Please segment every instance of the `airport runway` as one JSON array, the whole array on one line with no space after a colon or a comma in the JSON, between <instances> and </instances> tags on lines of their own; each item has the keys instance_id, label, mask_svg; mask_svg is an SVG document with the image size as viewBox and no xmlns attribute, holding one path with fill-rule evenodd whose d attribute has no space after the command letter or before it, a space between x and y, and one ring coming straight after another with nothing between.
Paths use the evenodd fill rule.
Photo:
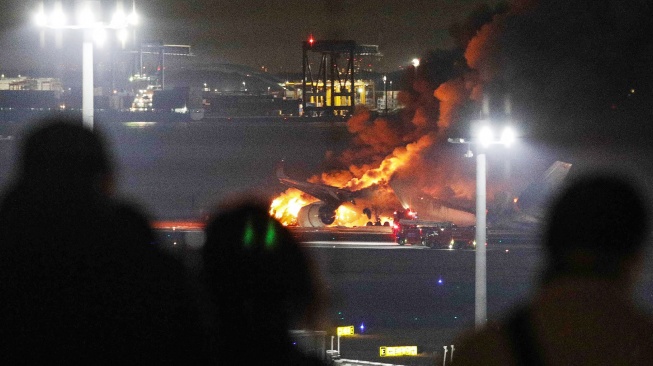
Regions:
<instances>
[{"instance_id":1,"label":"airport runway","mask_svg":"<svg viewBox=\"0 0 653 366\"><path fill-rule=\"evenodd\" d=\"M340 340L343 358L380 362L389 362L378 354L380 346L418 346L421 357L403 358L397 363L419 366L432 365L442 357L442 347L453 345L458 334L474 326L475 250L437 250L408 245L402 246L385 239L389 233L383 228L333 228L327 230L305 229L293 229L295 235L311 236L314 240L302 241L320 276L322 286L329 299L323 305L327 329L327 348L337 326L356 326L357 336ZM511 244L489 244L487 248L487 273L488 313L489 319L497 319L528 297L538 285L544 257L541 247L534 244ZM196 255L204 237L200 229L192 228L185 231L158 232L177 245L169 245L178 255L192 249ZM653 268L650 257L645 275L639 286L638 300L646 307L653 310ZM192 270L199 262L186 260L186 265ZM366 236L368 240L356 239L361 235Z\"/></svg>"},{"instance_id":2,"label":"airport runway","mask_svg":"<svg viewBox=\"0 0 653 366\"><path fill-rule=\"evenodd\" d=\"M302 242L317 269L328 300L323 304L327 330L327 347L337 326L354 325L357 329L358 336L341 340L342 357L377 362L389 362L378 355L380 346L416 345L420 347L421 357L400 360L399 364L420 366L433 365L444 345L451 345L458 333L472 326L474 317L474 274L475 252L471 250L437 250L408 245L401 246L387 238L387 228L333 228L328 230L292 229L296 235L323 236L321 240L307 240ZM491 317L498 317L528 295L537 279L542 250L535 246L503 245L488 245L488 309ZM197 243L201 241L201 230L187 230ZM180 244L179 237L184 232L176 231L168 238ZM361 236L376 236L377 241L351 238ZM361 324L365 330L360 334ZM191 268L193 263L185 262Z\"/></svg>"}]
</instances>

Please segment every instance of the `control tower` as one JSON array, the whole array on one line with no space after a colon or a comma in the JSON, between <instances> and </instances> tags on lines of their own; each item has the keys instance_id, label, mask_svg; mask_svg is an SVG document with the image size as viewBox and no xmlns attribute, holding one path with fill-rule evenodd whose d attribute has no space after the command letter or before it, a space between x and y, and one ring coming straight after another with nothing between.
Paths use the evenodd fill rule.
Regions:
<instances>
[{"instance_id":1,"label":"control tower","mask_svg":"<svg viewBox=\"0 0 653 366\"><path fill-rule=\"evenodd\" d=\"M360 56L382 56L377 45L360 45L352 40L316 40L311 36L308 41L303 42L303 56L302 107L305 115L314 116L332 116L353 114L356 98L355 57ZM316 54L319 56L319 68L315 74L309 57Z\"/></svg>"}]
</instances>

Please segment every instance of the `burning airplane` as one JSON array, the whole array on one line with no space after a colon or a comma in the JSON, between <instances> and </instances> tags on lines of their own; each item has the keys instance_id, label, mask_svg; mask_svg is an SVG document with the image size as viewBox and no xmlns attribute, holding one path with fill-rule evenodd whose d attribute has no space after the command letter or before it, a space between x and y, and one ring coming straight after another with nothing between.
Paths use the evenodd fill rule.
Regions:
<instances>
[{"instance_id":1,"label":"burning airplane","mask_svg":"<svg viewBox=\"0 0 653 366\"><path fill-rule=\"evenodd\" d=\"M287 177L281 165L277 170L277 177L280 183L292 188L272 202L270 213L285 224L306 227L322 227L334 224L352 226L365 225L365 221L370 222L372 210L365 206L355 207L357 199L364 200L368 203L373 202L379 186L372 186L358 190L350 190L324 184L299 181ZM488 212L488 220L491 226L509 228L531 226L538 223L544 215L546 203L562 184L572 165L561 161L555 161L539 179L529 185L519 197L512 197L506 194L497 194ZM425 195L411 195L409 191L396 186L389 189L403 208L411 208L417 211L421 218L440 221L450 221L462 226L475 225L475 201L460 199L442 199ZM377 217L377 221L381 222L379 210L374 210ZM303 192L313 198L301 198ZM391 214L386 213L385 219L387 223Z\"/></svg>"}]
</instances>

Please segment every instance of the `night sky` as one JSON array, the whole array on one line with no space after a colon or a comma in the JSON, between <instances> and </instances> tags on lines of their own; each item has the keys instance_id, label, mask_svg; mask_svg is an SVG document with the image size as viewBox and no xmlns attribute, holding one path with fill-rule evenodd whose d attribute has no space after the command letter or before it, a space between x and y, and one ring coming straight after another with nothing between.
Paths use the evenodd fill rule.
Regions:
<instances>
[{"instance_id":1,"label":"night sky","mask_svg":"<svg viewBox=\"0 0 653 366\"><path fill-rule=\"evenodd\" d=\"M377 44L384 55L374 66L376 70L385 71L395 70L431 49L452 47L453 43L448 31L451 24L463 20L479 3L496 4L497 0L464 0L356 1L339 0L317 1L281 0L252 1L172 0L137 0L137 7L142 18L142 25L138 32L143 40L160 40L169 44L190 44L197 56L192 62L205 63L218 62L244 64L255 67L265 66L273 73L301 70L301 43L312 33L316 39L352 39L363 44ZM0 19L1 43L4 52L0 53L0 70L16 71L42 70L48 63L47 57L52 51L55 42L48 37L44 48L39 45L39 31L33 26L32 15L38 1L3 0L3 15ZM64 47L72 47L71 36ZM76 50L71 48L69 53L76 54Z\"/></svg>"}]
</instances>

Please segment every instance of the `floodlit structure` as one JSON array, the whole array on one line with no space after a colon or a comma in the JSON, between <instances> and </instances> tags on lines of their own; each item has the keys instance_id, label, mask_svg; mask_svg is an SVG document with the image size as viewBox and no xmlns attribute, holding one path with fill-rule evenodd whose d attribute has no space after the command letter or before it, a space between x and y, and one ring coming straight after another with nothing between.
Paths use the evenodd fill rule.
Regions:
<instances>
[{"instance_id":1,"label":"floodlit structure","mask_svg":"<svg viewBox=\"0 0 653 366\"><path fill-rule=\"evenodd\" d=\"M83 58L82 62L83 74L82 88L83 92L82 107L82 116L84 125L92 129L94 116L93 69L94 65L93 56L94 43L100 44L106 41L108 31L115 32L118 41L124 46L129 36L128 29L137 25L139 20L135 7L135 0L132 0L131 9L125 7L123 1L116 1L113 11L108 15L102 2L98 0L79 0L72 9L65 8L61 0L47 3L41 2L34 19L36 24L43 29L63 30L64 29L83 31Z\"/></svg>"},{"instance_id":2,"label":"floodlit structure","mask_svg":"<svg viewBox=\"0 0 653 366\"><path fill-rule=\"evenodd\" d=\"M353 114L357 93L361 103L365 104L365 89L356 86L355 67L355 58L362 55L375 56L381 56L377 45L360 45L352 40L315 40L312 35L308 40L303 43L302 111L305 115L332 115ZM309 55L315 53L319 54L319 67L315 75ZM347 63L343 68L339 63L344 59Z\"/></svg>"}]
</instances>

